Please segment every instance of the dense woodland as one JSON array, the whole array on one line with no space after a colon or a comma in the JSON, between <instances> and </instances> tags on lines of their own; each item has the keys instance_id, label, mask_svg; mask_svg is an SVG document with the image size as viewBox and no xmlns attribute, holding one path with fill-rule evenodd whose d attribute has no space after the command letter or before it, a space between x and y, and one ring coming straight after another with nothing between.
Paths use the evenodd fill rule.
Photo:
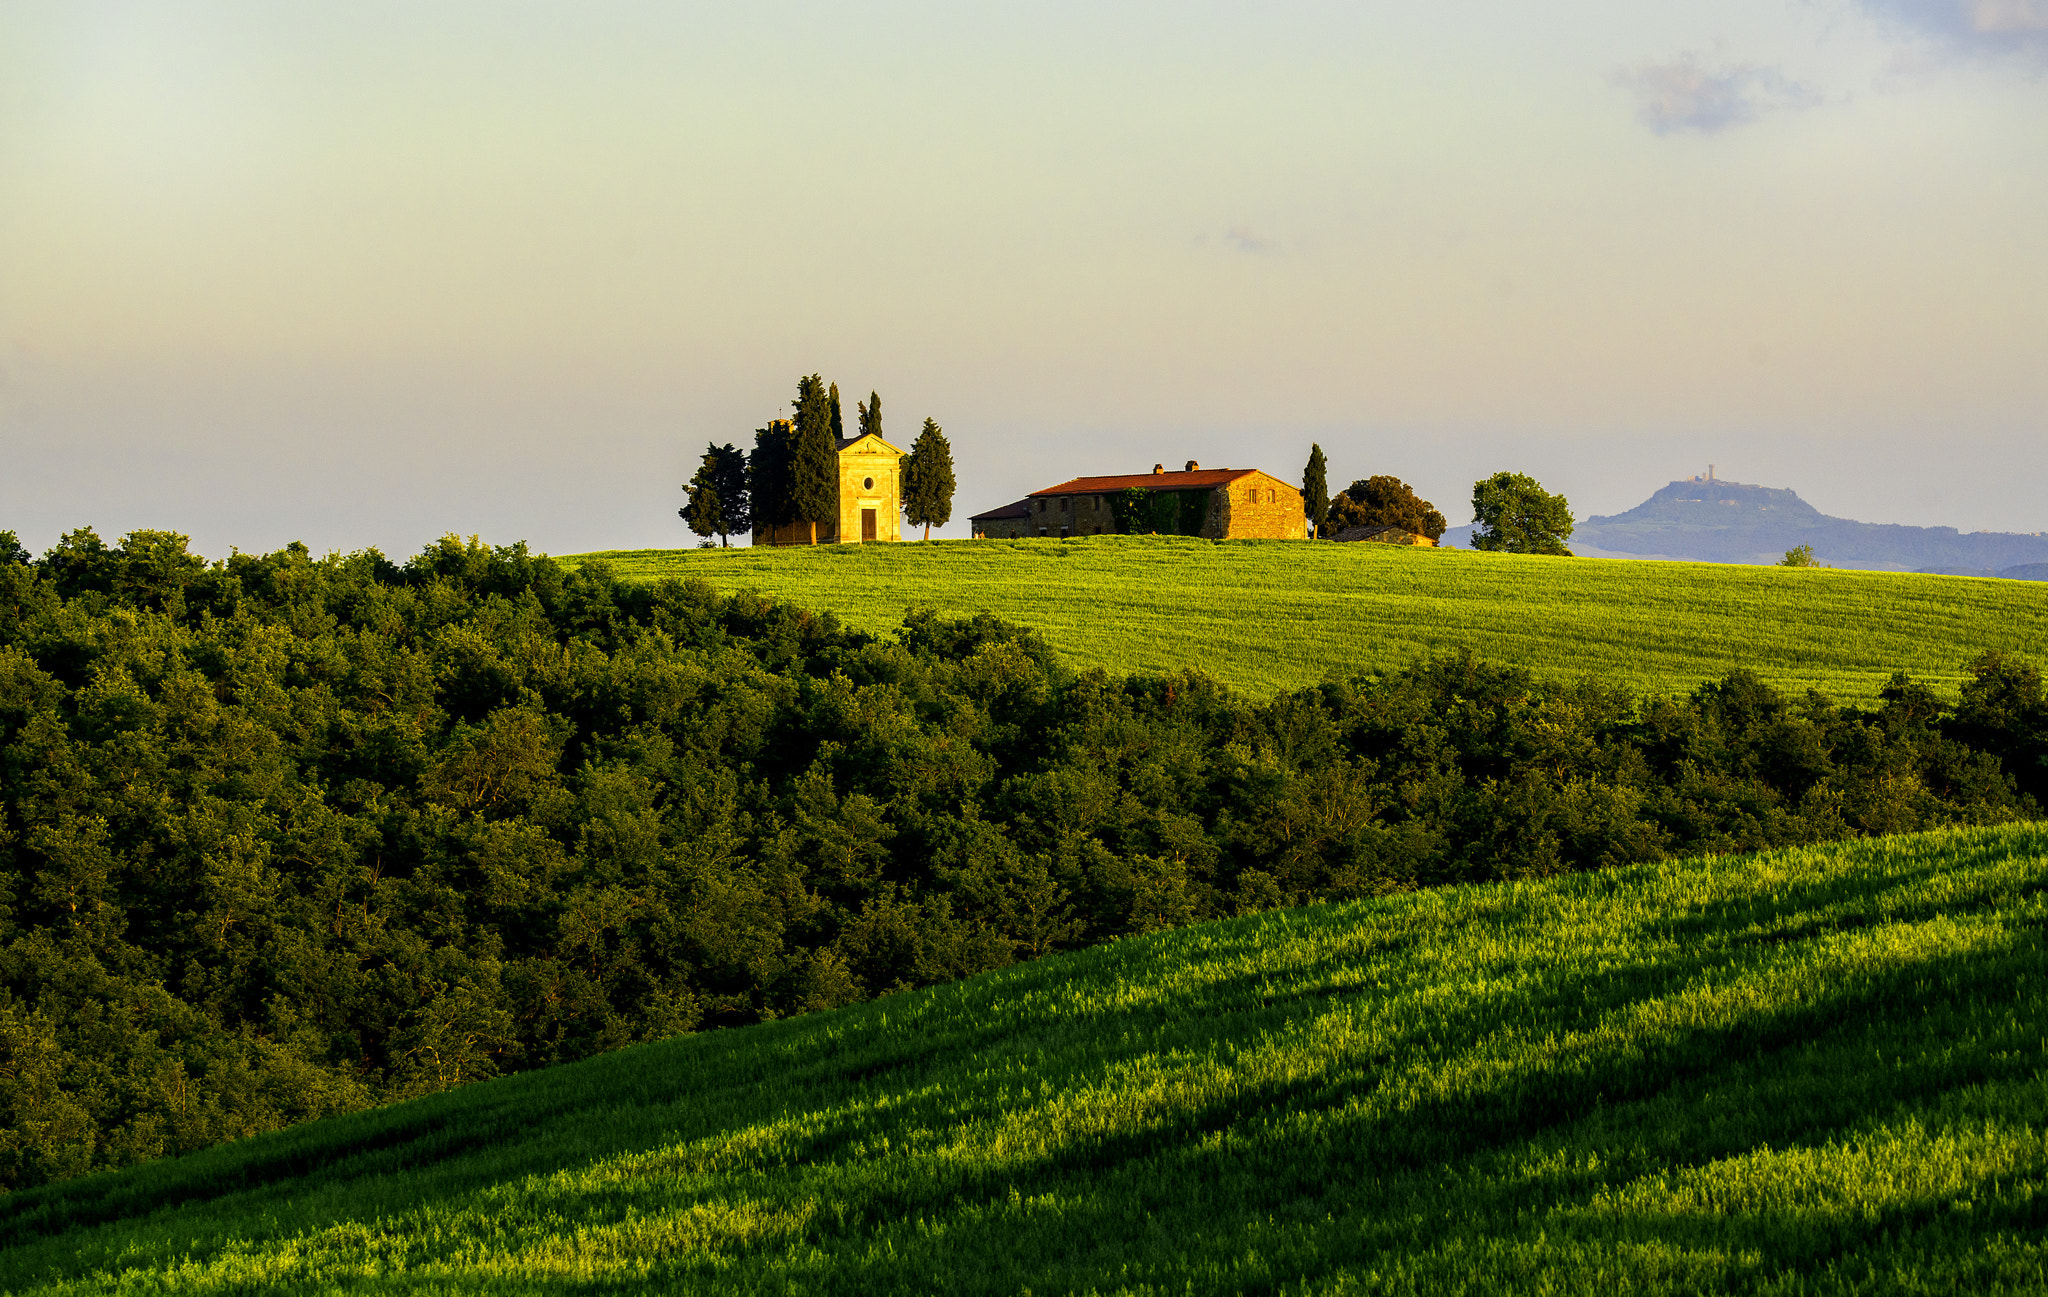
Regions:
<instances>
[{"instance_id":1,"label":"dense woodland","mask_svg":"<svg viewBox=\"0 0 2048 1297\"><path fill-rule=\"evenodd\" d=\"M205 564L171 533L134 532L113 548L81 530L33 563L0 532L0 1185L25 1186L657 1037L826 1008L1094 942L1251 910L1470 880L1545 876L1668 857L2035 816L2048 792L2048 710L2033 666L1981 657L1955 706L1900 676L1868 712L1780 694L1741 671L1682 698L1635 698L1595 681L1559 683L1456 655L1255 702L1196 674L1124 679L1069 672L1037 635L997 621L910 614L894 638L859 635L809 611L695 584L622 585L605 570L448 538L401 565L372 552L316 560L303 547Z\"/></svg>"}]
</instances>

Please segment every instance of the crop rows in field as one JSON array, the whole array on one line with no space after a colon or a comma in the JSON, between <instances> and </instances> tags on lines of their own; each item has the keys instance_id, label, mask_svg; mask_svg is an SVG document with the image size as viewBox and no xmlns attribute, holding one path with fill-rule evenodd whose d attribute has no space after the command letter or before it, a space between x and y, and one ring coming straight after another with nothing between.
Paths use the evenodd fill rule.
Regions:
<instances>
[{"instance_id":1,"label":"crop rows in field","mask_svg":"<svg viewBox=\"0 0 2048 1297\"><path fill-rule=\"evenodd\" d=\"M1102 537L1068 541L971 541L784 549L626 551L593 555L629 579L700 578L727 592L748 589L835 614L855 628L887 633L913 605L955 616L986 611L1041 630L1071 664L1123 674L1196 667L1238 689L1264 695L1459 647L1545 673L1591 674L1641 692L1678 693L1743 666L1785 689L1817 688L1842 701L1869 701L1898 669L1951 694L1968 660L1988 648L2036 654L2048 639L2048 586L2032 583L1870 572L1530 557L1382 546Z\"/></svg>"},{"instance_id":2,"label":"crop rows in field","mask_svg":"<svg viewBox=\"0 0 2048 1297\"><path fill-rule=\"evenodd\" d=\"M0 1286L11 1292L318 1290L354 1286L533 1292L611 1282L679 1292L1413 1292L2040 1291L2048 1256L2038 1204L2048 1192L2048 830L2027 824L1651 866L1544 882L1448 889L1254 916L1115 944L842 1010L655 1044L18 1196L0 1208Z\"/></svg>"}]
</instances>

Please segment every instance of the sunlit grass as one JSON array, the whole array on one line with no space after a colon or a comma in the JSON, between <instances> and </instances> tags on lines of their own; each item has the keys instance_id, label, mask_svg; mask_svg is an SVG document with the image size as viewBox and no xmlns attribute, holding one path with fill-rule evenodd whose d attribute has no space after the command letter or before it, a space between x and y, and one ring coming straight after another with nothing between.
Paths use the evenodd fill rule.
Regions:
<instances>
[{"instance_id":1,"label":"sunlit grass","mask_svg":"<svg viewBox=\"0 0 2048 1297\"><path fill-rule=\"evenodd\" d=\"M699 577L727 592L749 589L835 613L848 625L880 633L895 629L909 606L930 606L951 617L985 610L1043 631L1070 662L1123 674L1195 666L1241 690L1263 695L1315 683L1329 673L1402 666L1422 655L1467 646L1493 659L1553 674L1590 673L1641 692L1678 693L1743 666L1793 691L1816 687L1843 701L1869 701L1897 669L1952 694L1967 660L1990 648L2036 654L2048 639L2048 584L1890 573L1530 557L1385 546L1104 537L1070 541L978 541L776 549L626 551L578 557L604 560L625 578Z\"/></svg>"},{"instance_id":2,"label":"sunlit grass","mask_svg":"<svg viewBox=\"0 0 2048 1297\"><path fill-rule=\"evenodd\" d=\"M279 1291L845 1293L1947 1292L2042 1291L2048 1278L2048 828L2019 827L1928 834L1270 913L1133 940L829 1013L664 1042L20 1195L0 1206L0 1287L19 1293Z\"/></svg>"}]
</instances>

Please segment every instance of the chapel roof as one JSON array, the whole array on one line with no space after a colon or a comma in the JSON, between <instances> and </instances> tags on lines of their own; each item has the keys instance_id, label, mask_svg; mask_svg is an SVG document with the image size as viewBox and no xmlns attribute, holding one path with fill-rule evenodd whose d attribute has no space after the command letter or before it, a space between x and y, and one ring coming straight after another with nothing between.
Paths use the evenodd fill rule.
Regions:
<instances>
[{"instance_id":1,"label":"chapel roof","mask_svg":"<svg viewBox=\"0 0 2048 1297\"><path fill-rule=\"evenodd\" d=\"M865 433L836 439L836 449L841 452L847 451L864 439L871 437L877 445L874 453L894 453L900 455L905 453L899 448L888 442L878 434Z\"/></svg>"}]
</instances>

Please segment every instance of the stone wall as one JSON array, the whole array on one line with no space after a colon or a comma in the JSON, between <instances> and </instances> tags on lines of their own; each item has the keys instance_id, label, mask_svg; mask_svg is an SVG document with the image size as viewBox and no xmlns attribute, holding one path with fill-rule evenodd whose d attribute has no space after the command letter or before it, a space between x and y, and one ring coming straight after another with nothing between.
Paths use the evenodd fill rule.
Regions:
<instances>
[{"instance_id":1,"label":"stone wall","mask_svg":"<svg viewBox=\"0 0 2048 1297\"><path fill-rule=\"evenodd\" d=\"M1037 535L1035 522L1025 518L1000 518L976 524L976 534L979 538L1006 539L1033 537Z\"/></svg>"},{"instance_id":2,"label":"stone wall","mask_svg":"<svg viewBox=\"0 0 2048 1297\"><path fill-rule=\"evenodd\" d=\"M1211 491L1200 535L1212 539L1235 538L1306 539L1307 530L1300 492L1270 475L1258 471ZM1028 517L995 519L979 525L984 538L1044 538L1080 537L1116 533L1113 495L1038 496L1028 499Z\"/></svg>"},{"instance_id":3,"label":"stone wall","mask_svg":"<svg viewBox=\"0 0 2048 1297\"><path fill-rule=\"evenodd\" d=\"M839 519L831 540L863 541L862 510L872 508L876 514L876 542L901 540L900 483L900 456L891 452L860 452L850 449L839 454L840 500Z\"/></svg>"},{"instance_id":4,"label":"stone wall","mask_svg":"<svg viewBox=\"0 0 2048 1297\"><path fill-rule=\"evenodd\" d=\"M1032 512L1024 519L1003 519L990 524L989 537L1021 536L1054 538L1110 534L1116 531L1108 497L1087 495L1066 497L1036 497L1027 502Z\"/></svg>"},{"instance_id":5,"label":"stone wall","mask_svg":"<svg viewBox=\"0 0 2048 1297\"><path fill-rule=\"evenodd\" d=\"M1307 539L1307 527L1302 498L1298 490L1264 472L1255 472L1217 490L1225 497L1220 509L1212 499L1209 520L1202 534L1216 538L1247 539Z\"/></svg>"},{"instance_id":6,"label":"stone wall","mask_svg":"<svg viewBox=\"0 0 2048 1297\"><path fill-rule=\"evenodd\" d=\"M876 542L902 540L900 496L901 455L893 450L859 450L851 448L838 452L838 518L817 525L817 543L858 542L863 539L862 513L866 508L875 510ZM810 524L786 524L753 532L755 545L799 545L812 543Z\"/></svg>"}]
</instances>

